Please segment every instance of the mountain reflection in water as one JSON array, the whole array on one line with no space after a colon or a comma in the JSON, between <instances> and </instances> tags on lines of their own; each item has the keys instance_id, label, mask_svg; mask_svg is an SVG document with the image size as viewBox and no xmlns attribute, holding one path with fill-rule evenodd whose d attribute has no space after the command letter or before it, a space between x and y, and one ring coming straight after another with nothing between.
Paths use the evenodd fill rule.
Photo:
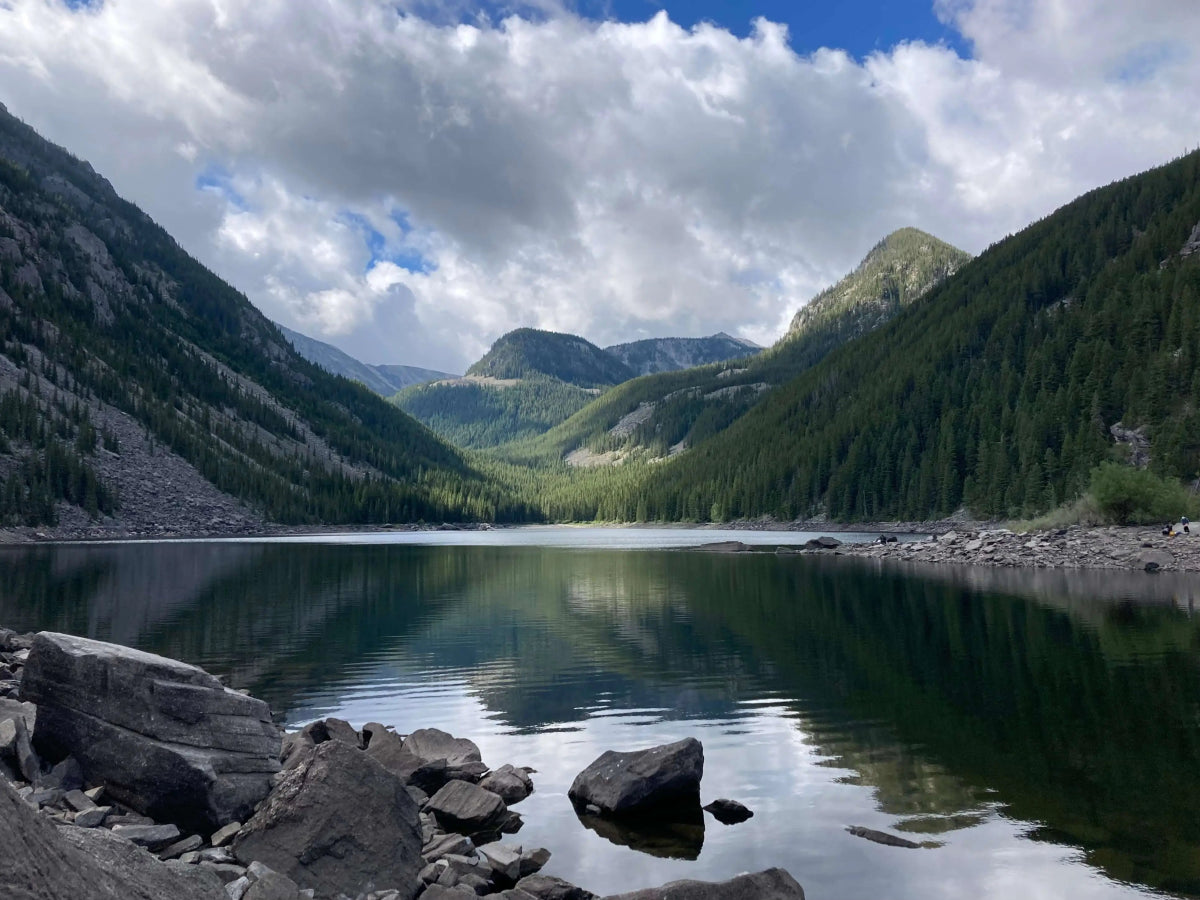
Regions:
<instances>
[{"instance_id":1,"label":"mountain reflection in water","mask_svg":"<svg viewBox=\"0 0 1200 900\"><path fill-rule=\"evenodd\" d=\"M401 732L429 724L476 739L488 762L532 765L537 792L518 807L527 821L520 842L549 847L555 855L547 869L602 894L683 877L718 878L772 865L788 867L813 897L1047 896L1122 897L1153 889L1200 896L1200 632L1188 606L1197 582L1184 577L939 568L920 571L843 558L491 547L223 543L7 548L0 552L0 624L21 629L53 629L117 641L199 664L264 698L291 725L327 715L393 723ZM711 820L663 834L608 833L607 823L580 822L565 795L572 777L604 749L632 749L689 735L705 744L704 801L729 796L756 810L752 820L730 828ZM847 825L861 825L943 845L917 851L880 846L846 834Z\"/></svg>"}]
</instances>

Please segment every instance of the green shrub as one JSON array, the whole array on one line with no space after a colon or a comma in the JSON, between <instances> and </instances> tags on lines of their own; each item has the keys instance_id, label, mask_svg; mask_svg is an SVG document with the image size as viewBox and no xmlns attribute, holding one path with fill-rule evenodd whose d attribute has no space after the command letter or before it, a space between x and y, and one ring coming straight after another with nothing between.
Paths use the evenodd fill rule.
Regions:
<instances>
[{"instance_id":1,"label":"green shrub","mask_svg":"<svg viewBox=\"0 0 1200 900\"><path fill-rule=\"evenodd\" d=\"M1144 469L1139 469L1113 462L1105 462L1092 471L1089 493L1102 516L1113 524L1149 524L1175 522L1181 515L1196 516L1197 499L1178 480L1162 477Z\"/></svg>"}]
</instances>

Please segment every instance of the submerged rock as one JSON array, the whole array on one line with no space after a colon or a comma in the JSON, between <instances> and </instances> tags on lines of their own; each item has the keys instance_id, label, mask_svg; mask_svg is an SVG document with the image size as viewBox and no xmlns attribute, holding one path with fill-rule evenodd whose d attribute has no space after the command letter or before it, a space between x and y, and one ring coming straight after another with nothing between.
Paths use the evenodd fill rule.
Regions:
<instances>
[{"instance_id":1,"label":"submerged rock","mask_svg":"<svg viewBox=\"0 0 1200 900\"><path fill-rule=\"evenodd\" d=\"M884 832L860 826L851 826L846 829L852 835L884 845L912 849L920 849L921 845L916 842Z\"/></svg>"},{"instance_id":2,"label":"submerged rock","mask_svg":"<svg viewBox=\"0 0 1200 900\"><path fill-rule=\"evenodd\" d=\"M689 880L682 880L669 883L657 888L646 889L611 896L608 900L804 900L804 891L788 872L779 868L772 868L756 873L744 874L723 882L704 882Z\"/></svg>"},{"instance_id":3,"label":"submerged rock","mask_svg":"<svg viewBox=\"0 0 1200 900\"><path fill-rule=\"evenodd\" d=\"M576 806L595 805L603 814L621 814L667 805L699 805L699 793L704 761L702 744L692 737L677 742L648 749L628 752L607 751L575 777L568 794Z\"/></svg>"},{"instance_id":4,"label":"submerged rock","mask_svg":"<svg viewBox=\"0 0 1200 900\"><path fill-rule=\"evenodd\" d=\"M249 813L270 789L271 776L279 769L280 737L265 703L224 687L215 677L194 666L131 648L45 631L36 636L24 672L22 696L38 705L34 747L52 761L75 755L89 783L103 782L115 799L160 821L174 822L196 830L210 830Z\"/></svg>"}]
</instances>

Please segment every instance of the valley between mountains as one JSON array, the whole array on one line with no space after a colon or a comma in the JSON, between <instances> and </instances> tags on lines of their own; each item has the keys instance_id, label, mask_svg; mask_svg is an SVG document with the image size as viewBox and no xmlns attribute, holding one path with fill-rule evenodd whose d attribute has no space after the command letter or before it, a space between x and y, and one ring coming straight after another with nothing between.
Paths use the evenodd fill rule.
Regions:
<instances>
[{"instance_id":1,"label":"valley between mountains","mask_svg":"<svg viewBox=\"0 0 1200 900\"><path fill-rule=\"evenodd\" d=\"M727 334L645 339L601 348L580 336L523 328L505 335L462 375L395 364L367 365L331 346L275 325L82 162L0 110L0 522L10 535L235 534L279 528L409 523L642 522L1025 520L1038 524L1149 522L1194 510L1200 446L1200 153L1091 192L973 257L929 234L907 227L885 236L844 279L799 306L788 332L767 348Z\"/></svg>"}]
</instances>

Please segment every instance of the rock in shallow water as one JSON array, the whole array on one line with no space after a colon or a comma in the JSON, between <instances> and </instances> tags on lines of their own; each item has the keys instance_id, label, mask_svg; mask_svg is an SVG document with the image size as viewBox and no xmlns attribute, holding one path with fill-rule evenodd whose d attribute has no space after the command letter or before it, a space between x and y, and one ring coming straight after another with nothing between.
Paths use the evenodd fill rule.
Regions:
<instances>
[{"instance_id":1,"label":"rock in shallow water","mask_svg":"<svg viewBox=\"0 0 1200 900\"><path fill-rule=\"evenodd\" d=\"M502 799L495 794L469 782L453 780L444 785L427 803L425 810L434 815L440 825L448 831L469 835L500 828L507 817L507 809Z\"/></svg>"},{"instance_id":2,"label":"rock in shallow water","mask_svg":"<svg viewBox=\"0 0 1200 900\"><path fill-rule=\"evenodd\" d=\"M776 867L756 873L744 874L723 882L704 882L689 880L675 881L659 887L615 895L606 900L804 900L804 890L787 871Z\"/></svg>"},{"instance_id":3,"label":"rock in shallow water","mask_svg":"<svg viewBox=\"0 0 1200 900\"><path fill-rule=\"evenodd\" d=\"M674 743L632 752L606 751L576 777L569 791L569 797L578 806L593 804L605 814L622 814L668 805L699 805L699 793L704 761L702 744L694 738L688 738Z\"/></svg>"},{"instance_id":4,"label":"rock in shallow water","mask_svg":"<svg viewBox=\"0 0 1200 900\"><path fill-rule=\"evenodd\" d=\"M703 807L704 810L710 812L720 823L728 825L741 823L753 817L754 813L744 805L737 801L726 799L718 799Z\"/></svg>"},{"instance_id":5,"label":"rock in shallow water","mask_svg":"<svg viewBox=\"0 0 1200 900\"><path fill-rule=\"evenodd\" d=\"M23 696L39 706L33 745L52 761L73 754L79 761L89 782L103 782L115 799L158 820L207 831L248 814L269 790L271 775L279 769L280 737L265 703L225 688L215 677L194 666L124 647L45 631L35 637L22 684Z\"/></svg>"}]
</instances>

